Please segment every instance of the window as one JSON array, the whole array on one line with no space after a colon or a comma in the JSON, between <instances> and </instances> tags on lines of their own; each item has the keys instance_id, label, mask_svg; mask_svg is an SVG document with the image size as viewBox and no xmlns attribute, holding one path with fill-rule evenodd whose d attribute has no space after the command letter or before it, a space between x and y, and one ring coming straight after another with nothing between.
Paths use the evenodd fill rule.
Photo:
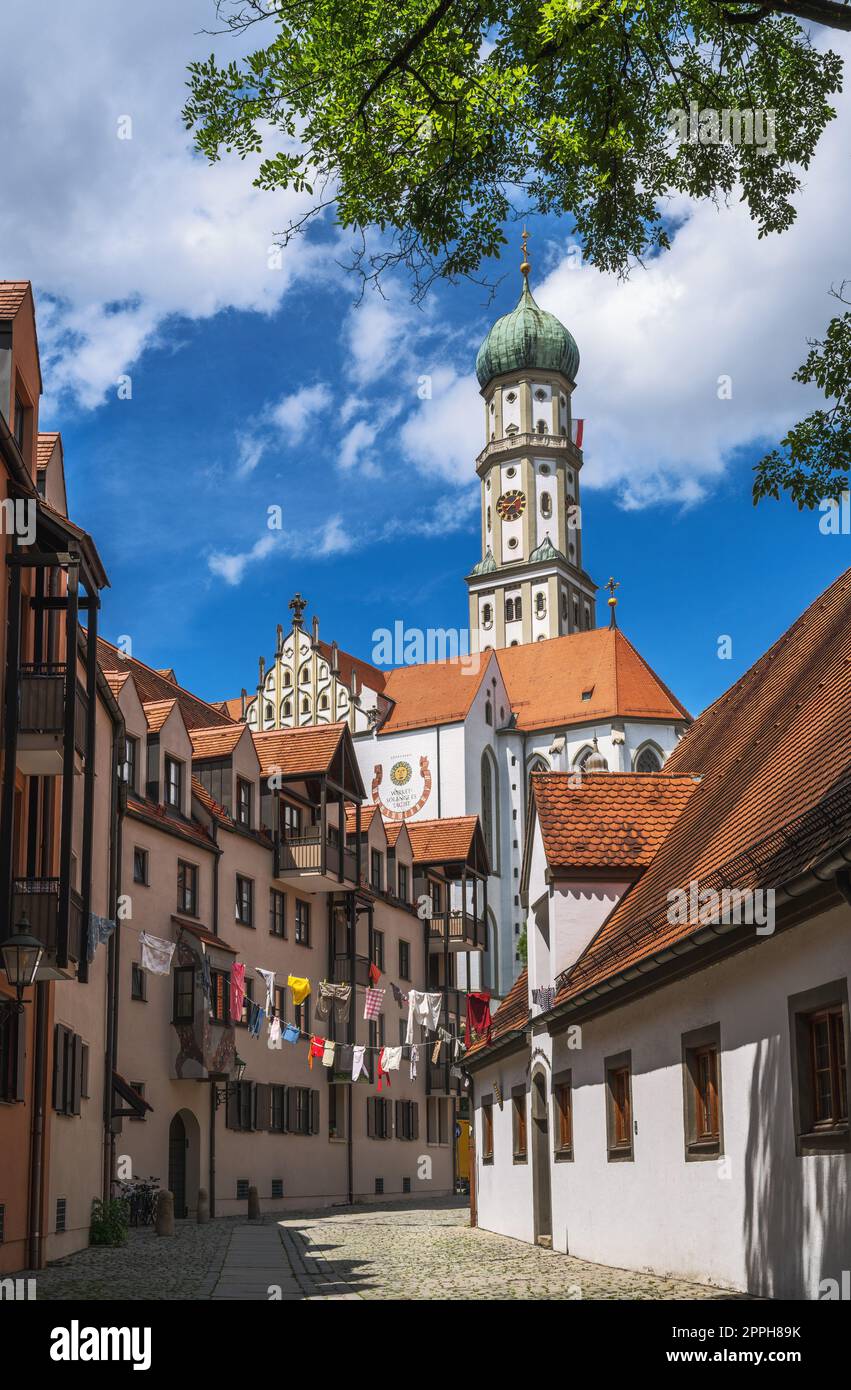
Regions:
<instances>
[{"instance_id":1,"label":"window","mask_svg":"<svg viewBox=\"0 0 851 1390\"><path fill-rule=\"evenodd\" d=\"M720 1025L716 1024L682 1035L683 1059L685 1155L687 1161L706 1158L715 1158L722 1152L721 1109Z\"/></svg>"},{"instance_id":2,"label":"window","mask_svg":"<svg viewBox=\"0 0 851 1390\"><path fill-rule=\"evenodd\" d=\"M275 985L273 991L273 1006L274 1016L283 1022L286 1017L286 1002L287 990L285 986L281 985Z\"/></svg>"},{"instance_id":3,"label":"window","mask_svg":"<svg viewBox=\"0 0 851 1390\"><path fill-rule=\"evenodd\" d=\"M648 744L639 750L635 760L634 770L639 773L651 773L660 771L662 766L662 759L659 752L654 745Z\"/></svg>"},{"instance_id":4,"label":"window","mask_svg":"<svg viewBox=\"0 0 851 1390\"><path fill-rule=\"evenodd\" d=\"M26 1015L11 1011L0 1025L0 1102L24 1101L25 1063L25 1031L21 1024Z\"/></svg>"},{"instance_id":5,"label":"window","mask_svg":"<svg viewBox=\"0 0 851 1390\"><path fill-rule=\"evenodd\" d=\"M286 898L284 893L273 888L270 892L269 913L269 929L271 935L284 939L286 938Z\"/></svg>"},{"instance_id":6,"label":"window","mask_svg":"<svg viewBox=\"0 0 851 1390\"><path fill-rule=\"evenodd\" d=\"M428 1097L426 1110L427 1128L427 1144L445 1146L449 1143L448 1110L448 1102L441 1098L435 1097Z\"/></svg>"},{"instance_id":7,"label":"window","mask_svg":"<svg viewBox=\"0 0 851 1390\"><path fill-rule=\"evenodd\" d=\"M410 968L410 944L406 941L400 940L398 948L399 952L398 969L399 977L403 980L409 981L411 979Z\"/></svg>"},{"instance_id":8,"label":"window","mask_svg":"<svg viewBox=\"0 0 851 1390\"><path fill-rule=\"evenodd\" d=\"M535 609L536 617L540 618L546 616L546 595L542 592L537 592L535 600Z\"/></svg>"},{"instance_id":9,"label":"window","mask_svg":"<svg viewBox=\"0 0 851 1390\"><path fill-rule=\"evenodd\" d=\"M483 1097L481 1110L482 1118L482 1135L481 1139L482 1149L482 1163L492 1165L494 1161L493 1100L491 1096Z\"/></svg>"},{"instance_id":10,"label":"window","mask_svg":"<svg viewBox=\"0 0 851 1390\"><path fill-rule=\"evenodd\" d=\"M131 998L135 1000L146 1001L146 975L140 964L133 962L131 965Z\"/></svg>"},{"instance_id":11,"label":"window","mask_svg":"<svg viewBox=\"0 0 851 1390\"><path fill-rule=\"evenodd\" d=\"M124 779L129 788L134 791L138 789L138 738L126 736L125 741L125 756Z\"/></svg>"},{"instance_id":12,"label":"window","mask_svg":"<svg viewBox=\"0 0 851 1390\"><path fill-rule=\"evenodd\" d=\"M56 1023L54 1031L53 1083L52 1088L54 1111L69 1116L79 1116L81 1112L81 1097L88 1096L88 1047L79 1036L63 1025Z\"/></svg>"},{"instance_id":13,"label":"window","mask_svg":"<svg viewBox=\"0 0 851 1390\"><path fill-rule=\"evenodd\" d=\"M310 947L310 904L303 900L295 899L295 943Z\"/></svg>"},{"instance_id":14,"label":"window","mask_svg":"<svg viewBox=\"0 0 851 1390\"><path fill-rule=\"evenodd\" d=\"M512 1088L513 1163L526 1163L528 1156L527 1101L525 1088L523 1085Z\"/></svg>"},{"instance_id":15,"label":"window","mask_svg":"<svg viewBox=\"0 0 851 1390\"><path fill-rule=\"evenodd\" d=\"M254 994L254 979L246 977L244 983L243 1003L241 1017L239 1021L242 1025L247 1027L250 1016L250 1007L253 1002Z\"/></svg>"},{"instance_id":16,"label":"window","mask_svg":"<svg viewBox=\"0 0 851 1390\"><path fill-rule=\"evenodd\" d=\"M252 880L241 875L236 875L235 914L237 922L247 926L253 926L253 891L254 885Z\"/></svg>"},{"instance_id":17,"label":"window","mask_svg":"<svg viewBox=\"0 0 851 1390\"><path fill-rule=\"evenodd\" d=\"M192 1022L194 1017L194 980L195 972L193 967L178 967L173 970L174 988L174 1004L173 1023Z\"/></svg>"},{"instance_id":18,"label":"window","mask_svg":"<svg viewBox=\"0 0 851 1390\"><path fill-rule=\"evenodd\" d=\"M557 1162L573 1158L572 1100L571 1073L566 1071L553 1077L554 1141L554 1157Z\"/></svg>"},{"instance_id":19,"label":"window","mask_svg":"<svg viewBox=\"0 0 851 1390\"><path fill-rule=\"evenodd\" d=\"M367 1137L375 1139L388 1139L390 1135L390 1101L382 1097L375 1096L367 1098Z\"/></svg>"},{"instance_id":20,"label":"window","mask_svg":"<svg viewBox=\"0 0 851 1390\"><path fill-rule=\"evenodd\" d=\"M542 492L540 500L540 507L542 518L549 519L552 515L552 498L550 492Z\"/></svg>"},{"instance_id":21,"label":"window","mask_svg":"<svg viewBox=\"0 0 851 1390\"><path fill-rule=\"evenodd\" d=\"M482 606L482 626L486 629L490 629L493 621L493 611L491 603L487 603Z\"/></svg>"},{"instance_id":22,"label":"window","mask_svg":"<svg viewBox=\"0 0 851 1390\"><path fill-rule=\"evenodd\" d=\"M793 1105L796 1133L796 1152L800 1155L850 1151L847 1079L848 1006L846 981L842 980L790 999L790 1031L792 1039Z\"/></svg>"},{"instance_id":23,"label":"window","mask_svg":"<svg viewBox=\"0 0 851 1390\"><path fill-rule=\"evenodd\" d=\"M319 1092L305 1087L289 1087L287 1095L288 1115L287 1126L290 1133L306 1135L319 1133Z\"/></svg>"},{"instance_id":24,"label":"window","mask_svg":"<svg viewBox=\"0 0 851 1390\"><path fill-rule=\"evenodd\" d=\"M396 1138L400 1140L411 1141L418 1139L418 1103L410 1100L396 1100L395 1124L396 1128Z\"/></svg>"},{"instance_id":25,"label":"window","mask_svg":"<svg viewBox=\"0 0 851 1390\"><path fill-rule=\"evenodd\" d=\"M284 833L287 838L295 838L300 837L301 833L302 821L301 808L298 807L288 802L284 802L283 807L283 815Z\"/></svg>"},{"instance_id":26,"label":"window","mask_svg":"<svg viewBox=\"0 0 851 1390\"><path fill-rule=\"evenodd\" d=\"M198 909L198 872L197 867L179 859L177 873L177 911L196 917Z\"/></svg>"},{"instance_id":27,"label":"window","mask_svg":"<svg viewBox=\"0 0 851 1390\"><path fill-rule=\"evenodd\" d=\"M490 699L487 699L485 705L485 721L489 726L493 726L493 708Z\"/></svg>"},{"instance_id":28,"label":"window","mask_svg":"<svg viewBox=\"0 0 851 1390\"><path fill-rule=\"evenodd\" d=\"M183 764L173 758L166 756L165 761L165 778L166 804L180 811L183 804Z\"/></svg>"},{"instance_id":29,"label":"window","mask_svg":"<svg viewBox=\"0 0 851 1390\"><path fill-rule=\"evenodd\" d=\"M625 1160L631 1161L633 1157L633 1134L630 1055L628 1052L606 1060L607 1137L609 1161Z\"/></svg>"},{"instance_id":30,"label":"window","mask_svg":"<svg viewBox=\"0 0 851 1390\"><path fill-rule=\"evenodd\" d=\"M498 873L498 776L495 762L491 750L485 749L482 755L481 772L481 791L482 825L491 871Z\"/></svg>"},{"instance_id":31,"label":"window","mask_svg":"<svg viewBox=\"0 0 851 1390\"><path fill-rule=\"evenodd\" d=\"M147 885L149 881L148 872L149 858L148 853L145 849L138 847L134 847L133 856L133 881L138 884Z\"/></svg>"},{"instance_id":32,"label":"window","mask_svg":"<svg viewBox=\"0 0 851 1390\"><path fill-rule=\"evenodd\" d=\"M342 1085L330 1085L328 1089L329 1108L328 1131L329 1139L342 1140L347 1139L347 1094L349 1087Z\"/></svg>"},{"instance_id":33,"label":"window","mask_svg":"<svg viewBox=\"0 0 851 1390\"><path fill-rule=\"evenodd\" d=\"M294 1023L303 1034L309 1035L311 1030L310 1021L310 998L309 996L299 1005L294 1007Z\"/></svg>"},{"instance_id":34,"label":"window","mask_svg":"<svg viewBox=\"0 0 851 1390\"><path fill-rule=\"evenodd\" d=\"M378 1015L376 1019L369 1020L368 1029L369 1049L374 1050L379 1049L385 1046L386 1039L385 1034L385 1017L383 1013Z\"/></svg>"},{"instance_id":35,"label":"window","mask_svg":"<svg viewBox=\"0 0 851 1390\"><path fill-rule=\"evenodd\" d=\"M370 876L371 886L376 890L381 891L383 887L383 856L381 852L372 848L370 856Z\"/></svg>"},{"instance_id":36,"label":"window","mask_svg":"<svg viewBox=\"0 0 851 1390\"><path fill-rule=\"evenodd\" d=\"M409 879L408 866L403 864L399 864L397 872L398 878L398 896L402 901L409 902Z\"/></svg>"},{"instance_id":37,"label":"window","mask_svg":"<svg viewBox=\"0 0 851 1390\"><path fill-rule=\"evenodd\" d=\"M252 814L253 788L251 783L242 778L237 777L237 822L245 828L252 828Z\"/></svg>"},{"instance_id":38,"label":"window","mask_svg":"<svg viewBox=\"0 0 851 1390\"><path fill-rule=\"evenodd\" d=\"M228 972L211 970L211 984L210 1017L213 1022L220 1023L227 1023L229 1015L229 1000L230 976Z\"/></svg>"},{"instance_id":39,"label":"window","mask_svg":"<svg viewBox=\"0 0 851 1390\"><path fill-rule=\"evenodd\" d=\"M284 1132L286 1128L286 1087L278 1084L271 1084L270 1117L270 1129L275 1132Z\"/></svg>"},{"instance_id":40,"label":"window","mask_svg":"<svg viewBox=\"0 0 851 1390\"><path fill-rule=\"evenodd\" d=\"M372 961L383 974L385 967L385 943L384 932L377 930L373 930L372 937Z\"/></svg>"}]
</instances>

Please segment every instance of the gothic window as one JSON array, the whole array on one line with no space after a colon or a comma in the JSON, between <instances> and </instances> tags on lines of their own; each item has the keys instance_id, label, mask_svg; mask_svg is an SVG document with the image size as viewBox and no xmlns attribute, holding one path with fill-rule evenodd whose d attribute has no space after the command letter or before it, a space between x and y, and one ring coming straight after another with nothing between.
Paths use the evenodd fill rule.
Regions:
<instances>
[{"instance_id":1,"label":"gothic window","mask_svg":"<svg viewBox=\"0 0 851 1390\"><path fill-rule=\"evenodd\" d=\"M308 684L310 680L310 675L309 666L306 664L302 669L300 675L300 682L303 684Z\"/></svg>"},{"instance_id":2,"label":"gothic window","mask_svg":"<svg viewBox=\"0 0 851 1390\"><path fill-rule=\"evenodd\" d=\"M575 768L583 769L588 759L594 751L592 745L585 745L576 756L573 764Z\"/></svg>"},{"instance_id":3,"label":"gothic window","mask_svg":"<svg viewBox=\"0 0 851 1390\"><path fill-rule=\"evenodd\" d=\"M493 754L487 747L482 754L481 780L482 827L491 869L494 873L498 873L498 774Z\"/></svg>"},{"instance_id":4,"label":"gothic window","mask_svg":"<svg viewBox=\"0 0 851 1390\"><path fill-rule=\"evenodd\" d=\"M302 713L310 713L310 704L309 699L306 695L302 701Z\"/></svg>"},{"instance_id":5,"label":"gothic window","mask_svg":"<svg viewBox=\"0 0 851 1390\"><path fill-rule=\"evenodd\" d=\"M482 626L487 629L491 627L493 619L492 605L489 603L485 603L482 608Z\"/></svg>"},{"instance_id":6,"label":"gothic window","mask_svg":"<svg viewBox=\"0 0 851 1390\"><path fill-rule=\"evenodd\" d=\"M290 700L285 700L283 703L283 718L290 718L292 715L292 705Z\"/></svg>"},{"instance_id":7,"label":"gothic window","mask_svg":"<svg viewBox=\"0 0 851 1390\"><path fill-rule=\"evenodd\" d=\"M542 517L549 518L552 516L552 500L550 492L542 492L540 504Z\"/></svg>"},{"instance_id":8,"label":"gothic window","mask_svg":"<svg viewBox=\"0 0 851 1390\"><path fill-rule=\"evenodd\" d=\"M546 595L542 592L536 593L535 606L536 616L540 618L544 617L546 614Z\"/></svg>"},{"instance_id":9,"label":"gothic window","mask_svg":"<svg viewBox=\"0 0 851 1390\"><path fill-rule=\"evenodd\" d=\"M282 678L282 683L284 687L289 687L292 683L292 679L290 671L284 668Z\"/></svg>"},{"instance_id":10,"label":"gothic window","mask_svg":"<svg viewBox=\"0 0 851 1390\"><path fill-rule=\"evenodd\" d=\"M542 755L534 755L530 761L529 766L529 774L550 771L548 763Z\"/></svg>"},{"instance_id":11,"label":"gothic window","mask_svg":"<svg viewBox=\"0 0 851 1390\"><path fill-rule=\"evenodd\" d=\"M634 764L634 770L639 773L651 773L660 771L662 766L662 757L655 744L647 743L637 753Z\"/></svg>"},{"instance_id":12,"label":"gothic window","mask_svg":"<svg viewBox=\"0 0 851 1390\"><path fill-rule=\"evenodd\" d=\"M328 707L328 698L326 694L323 694L320 698L319 705L320 709L326 710Z\"/></svg>"},{"instance_id":13,"label":"gothic window","mask_svg":"<svg viewBox=\"0 0 851 1390\"><path fill-rule=\"evenodd\" d=\"M274 720L274 711L273 707L270 703L266 703L265 708L265 719L270 720Z\"/></svg>"},{"instance_id":14,"label":"gothic window","mask_svg":"<svg viewBox=\"0 0 851 1390\"><path fill-rule=\"evenodd\" d=\"M493 708L490 699L488 698L485 704L485 722L489 725L493 726Z\"/></svg>"},{"instance_id":15,"label":"gothic window","mask_svg":"<svg viewBox=\"0 0 851 1390\"><path fill-rule=\"evenodd\" d=\"M547 431L546 421L542 420L538 420L536 426L537 432L540 434L545 434Z\"/></svg>"}]
</instances>

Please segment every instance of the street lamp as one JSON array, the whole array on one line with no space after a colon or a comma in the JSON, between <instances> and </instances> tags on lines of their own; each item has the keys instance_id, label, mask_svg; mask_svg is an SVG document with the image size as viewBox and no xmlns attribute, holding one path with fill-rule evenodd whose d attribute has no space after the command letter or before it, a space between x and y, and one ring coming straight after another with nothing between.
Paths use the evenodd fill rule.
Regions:
<instances>
[{"instance_id":1,"label":"street lamp","mask_svg":"<svg viewBox=\"0 0 851 1390\"><path fill-rule=\"evenodd\" d=\"M232 1086L237 1086L242 1082L246 1068L246 1062L235 1054L232 1080L228 1080L224 1086L215 1086L215 1107L217 1111L221 1104L226 1103L230 1095Z\"/></svg>"},{"instance_id":2,"label":"street lamp","mask_svg":"<svg viewBox=\"0 0 851 1390\"><path fill-rule=\"evenodd\" d=\"M43 953L43 944L29 932L29 921L24 917L17 925L15 933L0 944L5 973L10 987L15 990L15 1000L2 1000L2 1012L0 1016L23 1012L23 992L34 982Z\"/></svg>"}]
</instances>

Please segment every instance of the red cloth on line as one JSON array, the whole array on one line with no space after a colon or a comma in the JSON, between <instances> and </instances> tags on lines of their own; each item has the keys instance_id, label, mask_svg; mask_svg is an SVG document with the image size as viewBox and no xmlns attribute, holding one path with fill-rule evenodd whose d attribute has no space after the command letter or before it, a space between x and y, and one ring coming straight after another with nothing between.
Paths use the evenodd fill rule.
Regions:
<instances>
[{"instance_id":1,"label":"red cloth on line","mask_svg":"<svg viewBox=\"0 0 851 1390\"><path fill-rule=\"evenodd\" d=\"M310 1042L308 1057L309 1067L312 1071L314 1057L322 1057L324 1052L325 1044L325 1039L320 1037L312 1036Z\"/></svg>"},{"instance_id":2,"label":"red cloth on line","mask_svg":"<svg viewBox=\"0 0 851 1390\"><path fill-rule=\"evenodd\" d=\"M368 972L370 982L372 986L377 986L381 976L381 972L375 963L371 963Z\"/></svg>"},{"instance_id":3,"label":"red cloth on line","mask_svg":"<svg viewBox=\"0 0 851 1390\"><path fill-rule=\"evenodd\" d=\"M230 1021L235 1024L241 1022L244 996L245 965L241 963L234 963L231 968L230 993Z\"/></svg>"},{"instance_id":4,"label":"red cloth on line","mask_svg":"<svg viewBox=\"0 0 851 1390\"><path fill-rule=\"evenodd\" d=\"M484 1036L489 1045L491 1041L492 1019L490 1008L490 994L483 992L474 992L467 995L467 1046Z\"/></svg>"}]
</instances>

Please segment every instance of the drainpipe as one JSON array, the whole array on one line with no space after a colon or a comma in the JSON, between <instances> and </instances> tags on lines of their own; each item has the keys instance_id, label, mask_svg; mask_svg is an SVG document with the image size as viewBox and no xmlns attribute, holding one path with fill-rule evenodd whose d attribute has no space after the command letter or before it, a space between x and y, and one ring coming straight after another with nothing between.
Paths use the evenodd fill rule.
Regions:
<instances>
[{"instance_id":1,"label":"drainpipe","mask_svg":"<svg viewBox=\"0 0 851 1390\"><path fill-rule=\"evenodd\" d=\"M118 1068L119 1009L120 999L120 922L118 916L118 900L120 892L123 814L124 800L121 770L124 760L124 743L125 727L118 709L111 712L113 726L112 743L110 807L109 912L116 925L107 945L107 994L106 1007L107 1031L105 1055L104 1110L105 1143L104 1149L103 1200L110 1199L115 1166L115 1151L116 1137L112 1122L113 1074Z\"/></svg>"},{"instance_id":2,"label":"drainpipe","mask_svg":"<svg viewBox=\"0 0 851 1390\"><path fill-rule=\"evenodd\" d=\"M216 1105L216 1082L211 1079L210 1086L209 1144L209 1176L208 1181L210 1218L214 1219L216 1212L216 1134L215 1127Z\"/></svg>"},{"instance_id":3,"label":"drainpipe","mask_svg":"<svg viewBox=\"0 0 851 1390\"><path fill-rule=\"evenodd\" d=\"M43 981L36 984L34 998L34 1046L32 1124L31 1133L28 1249L29 1267L36 1270L42 1267L42 1236L41 1225L45 1192L46 1174L44 1161L45 1133L45 1096L50 996L48 982Z\"/></svg>"}]
</instances>

